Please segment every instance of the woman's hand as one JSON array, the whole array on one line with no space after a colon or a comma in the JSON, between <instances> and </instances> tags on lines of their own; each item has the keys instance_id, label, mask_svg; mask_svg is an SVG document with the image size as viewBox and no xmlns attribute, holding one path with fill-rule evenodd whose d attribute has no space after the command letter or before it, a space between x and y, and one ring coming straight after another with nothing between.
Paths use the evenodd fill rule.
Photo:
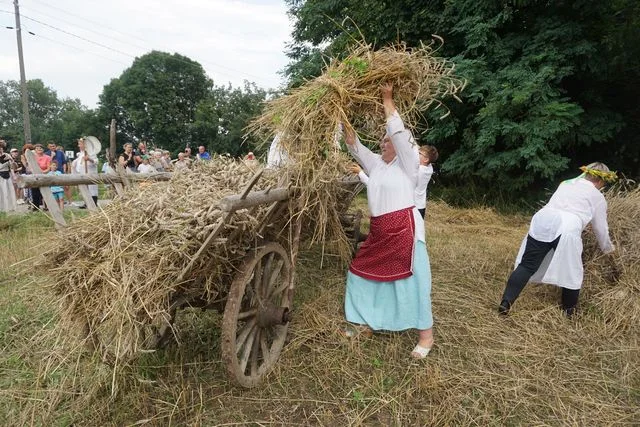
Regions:
<instances>
[{"instance_id":1,"label":"woman's hand","mask_svg":"<svg viewBox=\"0 0 640 427\"><path fill-rule=\"evenodd\" d=\"M393 93L393 85L391 82L387 82L382 85L381 85L380 89L383 100L388 99L386 98L392 99Z\"/></svg>"},{"instance_id":2,"label":"woman's hand","mask_svg":"<svg viewBox=\"0 0 640 427\"><path fill-rule=\"evenodd\" d=\"M382 97L383 105L385 113L385 117L387 118L394 114L396 110L395 105L393 101L393 84L390 82L386 82L385 84L381 85L380 89Z\"/></svg>"},{"instance_id":3,"label":"woman's hand","mask_svg":"<svg viewBox=\"0 0 640 427\"><path fill-rule=\"evenodd\" d=\"M352 146L356 143L356 139L355 132L352 128L348 127L344 127L345 137L345 143L350 146Z\"/></svg>"},{"instance_id":4,"label":"woman's hand","mask_svg":"<svg viewBox=\"0 0 640 427\"><path fill-rule=\"evenodd\" d=\"M353 164L348 167L348 170L352 173L357 175L358 174L362 171L361 167L357 164Z\"/></svg>"}]
</instances>

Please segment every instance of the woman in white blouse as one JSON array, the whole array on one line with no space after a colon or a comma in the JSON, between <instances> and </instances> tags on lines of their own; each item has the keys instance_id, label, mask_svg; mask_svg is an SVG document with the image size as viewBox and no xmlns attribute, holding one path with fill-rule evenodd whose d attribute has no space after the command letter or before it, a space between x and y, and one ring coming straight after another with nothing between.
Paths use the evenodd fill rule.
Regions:
<instances>
[{"instance_id":1,"label":"woman in white blouse","mask_svg":"<svg viewBox=\"0 0 640 427\"><path fill-rule=\"evenodd\" d=\"M345 300L345 313L347 321L376 330L398 331L415 328L419 331L418 342L411 354L415 358L424 358L429 352L433 344L431 301L431 273L425 242L424 222L415 206L414 193L417 184L419 161L411 133L404 125L393 103L393 86L387 83L381 89L384 108L387 120L387 133L380 144L381 156L372 152L359 141L353 132L346 132L345 141L350 152L368 175L367 189L368 203L371 216L369 237L361 246L349 268Z\"/></svg>"},{"instance_id":2,"label":"woman in white blouse","mask_svg":"<svg viewBox=\"0 0 640 427\"><path fill-rule=\"evenodd\" d=\"M506 315L528 281L550 284L562 287L562 307L568 317L575 313L580 289L583 281L582 248L582 232L589 222L596 236L599 247L606 254L613 253L614 247L609 236L607 217L607 202L600 191L608 181L615 180L616 176L606 165L596 162L582 168L583 174L573 179L562 182L547 204L532 217L528 233L522 243L516 262L516 267L509 278L498 310L500 314Z\"/></svg>"}]
</instances>

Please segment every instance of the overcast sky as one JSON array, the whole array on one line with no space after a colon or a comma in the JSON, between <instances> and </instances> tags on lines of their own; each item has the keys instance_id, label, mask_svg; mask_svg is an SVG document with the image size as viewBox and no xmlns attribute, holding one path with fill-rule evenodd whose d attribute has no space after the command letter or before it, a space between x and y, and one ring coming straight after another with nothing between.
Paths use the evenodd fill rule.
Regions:
<instances>
[{"instance_id":1,"label":"overcast sky","mask_svg":"<svg viewBox=\"0 0 640 427\"><path fill-rule=\"evenodd\" d=\"M127 69L136 57L153 50L182 54L200 63L216 85L242 86L244 80L251 81L266 89L279 87L284 79L277 73L289 62L284 53L285 45L290 39L292 25L286 13L286 6L282 0L58 0L19 0L21 17L24 59L27 79L40 78L61 97L79 98L88 107L94 108L104 85ZM15 31L4 27L15 27L13 0L0 0L0 80L19 80L20 76Z\"/></svg>"}]
</instances>

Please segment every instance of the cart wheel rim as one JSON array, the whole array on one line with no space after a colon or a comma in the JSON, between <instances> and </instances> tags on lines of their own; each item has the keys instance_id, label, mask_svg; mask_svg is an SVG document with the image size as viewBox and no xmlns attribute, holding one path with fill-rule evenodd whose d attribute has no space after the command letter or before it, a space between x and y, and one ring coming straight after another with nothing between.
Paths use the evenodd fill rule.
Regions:
<instances>
[{"instance_id":1,"label":"cart wheel rim","mask_svg":"<svg viewBox=\"0 0 640 427\"><path fill-rule=\"evenodd\" d=\"M291 288L291 264L286 250L278 243L269 243L246 257L230 288L223 319L222 338L222 352L229 374L239 384L245 387L252 387L258 384L263 376L275 365L285 341L288 325L287 325L292 296Z\"/></svg>"}]
</instances>

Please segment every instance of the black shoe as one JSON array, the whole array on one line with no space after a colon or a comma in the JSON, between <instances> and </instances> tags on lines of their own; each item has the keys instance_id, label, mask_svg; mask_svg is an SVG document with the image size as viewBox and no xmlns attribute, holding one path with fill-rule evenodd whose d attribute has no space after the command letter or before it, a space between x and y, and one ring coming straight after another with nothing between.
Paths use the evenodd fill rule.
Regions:
<instances>
[{"instance_id":1,"label":"black shoe","mask_svg":"<svg viewBox=\"0 0 640 427\"><path fill-rule=\"evenodd\" d=\"M498 314L504 316L508 315L511 307L511 303L510 303L506 300L502 300L498 308Z\"/></svg>"},{"instance_id":2,"label":"black shoe","mask_svg":"<svg viewBox=\"0 0 640 427\"><path fill-rule=\"evenodd\" d=\"M79 209L87 209L87 206L85 205L81 205L83 206L79 206Z\"/></svg>"},{"instance_id":3,"label":"black shoe","mask_svg":"<svg viewBox=\"0 0 640 427\"><path fill-rule=\"evenodd\" d=\"M563 307L563 310L567 318L571 319L576 313L577 311L577 307L575 306L571 307Z\"/></svg>"}]
</instances>

